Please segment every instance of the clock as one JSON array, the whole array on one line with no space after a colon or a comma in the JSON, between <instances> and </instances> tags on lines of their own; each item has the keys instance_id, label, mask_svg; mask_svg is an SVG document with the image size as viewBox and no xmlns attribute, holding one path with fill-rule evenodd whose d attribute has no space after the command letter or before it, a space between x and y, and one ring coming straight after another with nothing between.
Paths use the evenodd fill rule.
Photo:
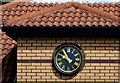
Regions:
<instances>
[{"instance_id":1,"label":"clock","mask_svg":"<svg viewBox=\"0 0 120 83\"><path fill-rule=\"evenodd\" d=\"M53 63L54 66L56 70L65 75L71 75L76 73L79 72L80 69L82 65L83 61L83 53L80 47L76 45L72 44L64 44L62 45L61 45L57 48L56 49L54 54Z\"/></svg>"}]
</instances>

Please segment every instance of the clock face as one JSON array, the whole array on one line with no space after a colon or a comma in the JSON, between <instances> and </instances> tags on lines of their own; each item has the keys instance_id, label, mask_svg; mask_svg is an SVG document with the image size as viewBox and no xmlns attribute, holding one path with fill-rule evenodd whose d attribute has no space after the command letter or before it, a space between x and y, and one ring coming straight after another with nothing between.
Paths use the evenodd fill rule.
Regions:
<instances>
[{"instance_id":1,"label":"clock face","mask_svg":"<svg viewBox=\"0 0 120 83\"><path fill-rule=\"evenodd\" d=\"M54 61L55 66L58 71L64 74L72 74L78 72L82 63L82 54L79 48L73 45L65 44L67 45L62 45L62 46L58 48L55 54Z\"/></svg>"}]
</instances>

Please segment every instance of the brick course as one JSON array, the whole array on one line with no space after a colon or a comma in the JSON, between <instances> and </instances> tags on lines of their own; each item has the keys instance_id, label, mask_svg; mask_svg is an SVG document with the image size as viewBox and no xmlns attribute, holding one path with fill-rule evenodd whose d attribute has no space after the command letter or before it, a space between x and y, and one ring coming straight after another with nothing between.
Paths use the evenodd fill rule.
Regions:
<instances>
[{"instance_id":1,"label":"brick course","mask_svg":"<svg viewBox=\"0 0 120 83\"><path fill-rule=\"evenodd\" d=\"M57 46L62 44L63 43L75 43L79 45L83 50L85 54L85 58L86 62L84 67L82 71L80 71L77 75L73 76L63 76L58 73L52 66L52 62L40 62L20 63L18 62L17 65L17 81L35 81L51 82L55 81L56 82L95 82L118 82L118 74L119 72L118 63L113 61L118 61L119 59L119 40L116 38L18 38L18 43L17 58L19 62L21 60L35 60L39 61L46 60L52 60L53 53L54 51Z\"/></svg>"}]
</instances>

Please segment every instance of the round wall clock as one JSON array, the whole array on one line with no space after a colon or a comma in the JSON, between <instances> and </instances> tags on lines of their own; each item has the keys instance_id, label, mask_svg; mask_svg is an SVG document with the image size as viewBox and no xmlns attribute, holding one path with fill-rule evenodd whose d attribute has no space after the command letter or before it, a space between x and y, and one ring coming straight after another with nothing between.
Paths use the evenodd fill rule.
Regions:
<instances>
[{"instance_id":1,"label":"round wall clock","mask_svg":"<svg viewBox=\"0 0 120 83\"><path fill-rule=\"evenodd\" d=\"M76 73L79 72L80 69L83 62L83 55L82 51L79 46L71 44L64 44L62 45L57 48L56 49L55 53L54 54L53 63L55 68L61 73L67 75L71 75Z\"/></svg>"}]
</instances>

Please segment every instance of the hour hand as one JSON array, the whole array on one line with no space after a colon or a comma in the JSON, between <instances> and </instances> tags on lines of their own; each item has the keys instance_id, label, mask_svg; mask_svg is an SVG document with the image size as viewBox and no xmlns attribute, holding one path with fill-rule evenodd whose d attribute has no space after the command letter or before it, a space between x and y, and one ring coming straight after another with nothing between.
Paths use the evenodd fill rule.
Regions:
<instances>
[{"instance_id":1,"label":"hour hand","mask_svg":"<svg viewBox=\"0 0 120 83\"><path fill-rule=\"evenodd\" d=\"M72 61L69 57L68 59L68 56L63 48L64 55L65 53L65 58L67 59L70 64Z\"/></svg>"}]
</instances>

